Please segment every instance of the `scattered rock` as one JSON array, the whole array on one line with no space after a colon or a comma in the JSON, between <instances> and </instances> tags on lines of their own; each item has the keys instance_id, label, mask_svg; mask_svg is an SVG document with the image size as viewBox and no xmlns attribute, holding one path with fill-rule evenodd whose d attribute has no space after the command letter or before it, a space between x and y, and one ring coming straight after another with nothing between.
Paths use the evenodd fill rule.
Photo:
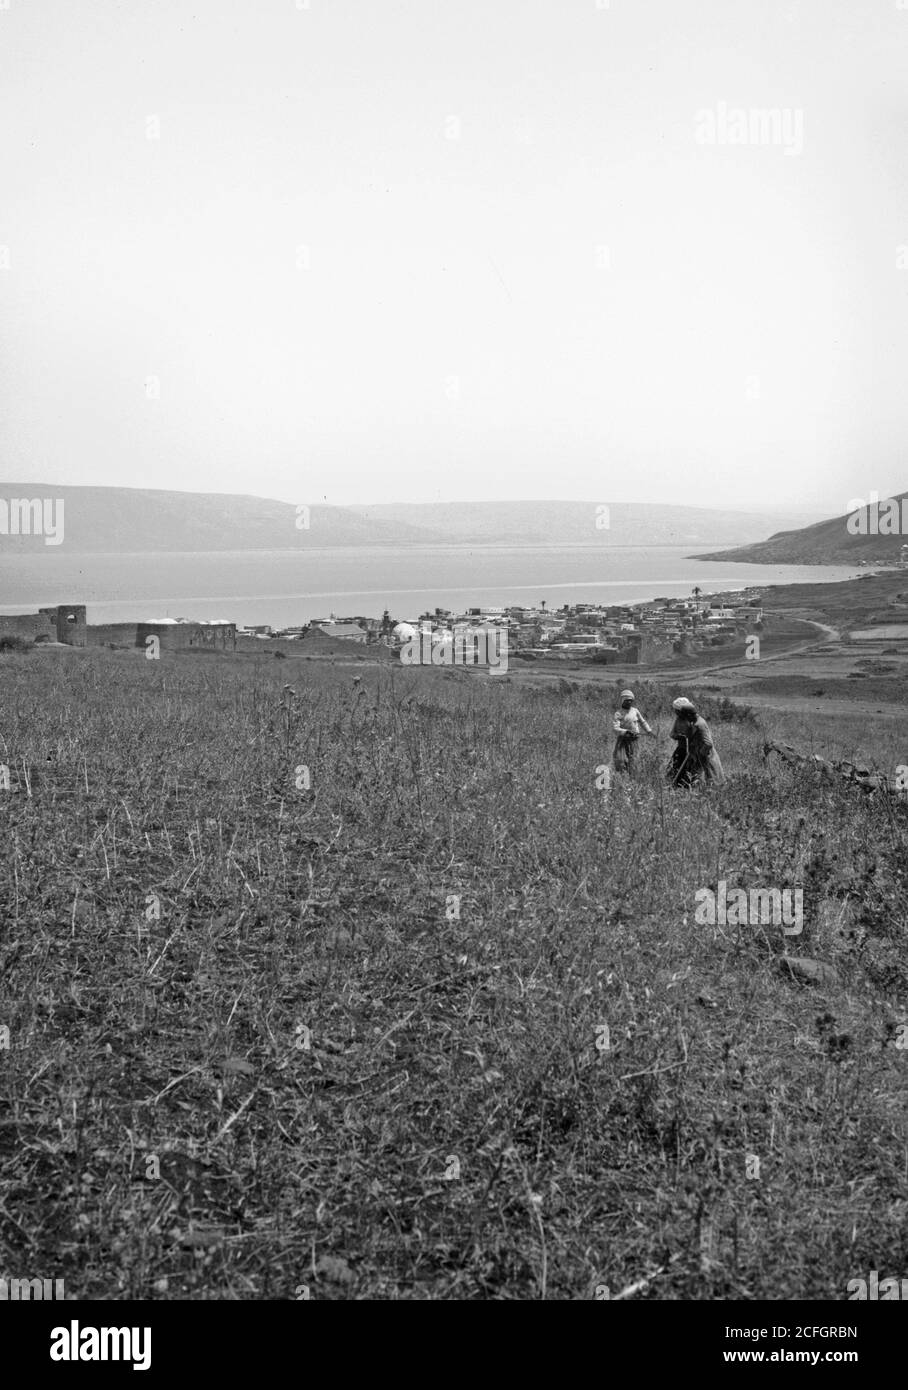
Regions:
<instances>
[{"instance_id":1,"label":"scattered rock","mask_svg":"<svg viewBox=\"0 0 908 1390\"><path fill-rule=\"evenodd\" d=\"M353 1273L349 1265L343 1258L327 1254L320 1257L316 1266L316 1271L331 1280L340 1283L347 1284L353 1281Z\"/></svg>"},{"instance_id":2,"label":"scattered rock","mask_svg":"<svg viewBox=\"0 0 908 1390\"><path fill-rule=\"evenodd\" d=\"M226 1234L223 1228L213 1228L188 1230L179 1234L179 1243L183 1248L194 1249L207 1249L222 1244Z\"/></svg>"},{"instance_id":3,"label":"scattered rock","mask_svg":"<svg viewBox=\"0 0 908 1390\"><path fill-rule=\"evenodd\" d=\"M787 971L796 979L804 983L833 985L838 982L838 973L831 965L807 957L784 957L780 958L780 967L783 971Z\"/></svg>"},{"instance_id":4,"label":"scattered rock","mask_svg":"<svg viewBox=\"0 0 908 1390\"><path fill-rule=\"evenodd\" d=\"M256 1068L244 1058L240 1056L232 1056L224 1060L221 1064L221 1071L227 1074L255 1075Z\"/></svg>"}]
</instances>

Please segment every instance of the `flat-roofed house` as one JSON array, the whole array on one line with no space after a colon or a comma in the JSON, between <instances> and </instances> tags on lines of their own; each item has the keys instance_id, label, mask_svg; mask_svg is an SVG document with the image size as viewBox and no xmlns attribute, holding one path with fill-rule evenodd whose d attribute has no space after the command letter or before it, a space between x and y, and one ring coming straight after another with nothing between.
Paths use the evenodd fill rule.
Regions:
<instances>
[{"instance_id":1,"label":"flat-roofed house","mask_svg":"<svg viewBox=\"0 0 908 1390\"><path fill-rule=\"evenodd\" d=\"M333 622L329 621L319 625L319 630L326 636L347 640L360 643L365 643L367 639L367 633L356 623Z\"/></svg>"}]
</instances>

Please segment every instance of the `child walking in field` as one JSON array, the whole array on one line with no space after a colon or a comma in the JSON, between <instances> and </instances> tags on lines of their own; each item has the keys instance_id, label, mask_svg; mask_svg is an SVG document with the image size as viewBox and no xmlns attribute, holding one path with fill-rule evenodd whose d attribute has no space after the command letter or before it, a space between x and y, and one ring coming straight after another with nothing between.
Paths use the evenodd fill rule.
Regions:
<instances>
[{"instance_id":1,"label":"child walking in field","mask_svg":"<svg viewBox=\"0 0 908 1390\"><path fill-rule=\"evenodd\" d=\"M613 754L613 766L617 772L628 772L632 776L637 744L641 729L652 736L653 731L636 705L635 696L631 690L623 690L619 698L620 706L613 717L613 729L616 734L616 741Z\"/></svg>"}]
</instances>

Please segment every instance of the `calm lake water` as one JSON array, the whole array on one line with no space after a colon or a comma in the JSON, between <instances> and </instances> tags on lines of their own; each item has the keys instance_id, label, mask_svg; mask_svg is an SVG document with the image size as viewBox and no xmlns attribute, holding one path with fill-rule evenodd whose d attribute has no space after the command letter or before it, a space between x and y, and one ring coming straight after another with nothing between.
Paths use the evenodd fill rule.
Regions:
<instances>
[{"instance_id":1,"label":"calm lake water","mask_svg":"<svg viewBox=\"0 0 908 1390\"><path fill-rule=\"evenodd\" d=\"M568 546L440 546L349 548L301 551L261 551L114 555L68 555L55 550L17 556L0 554L0 611L10 613L68 601L87 603L89 623L161 617L223 618L243 624L266 623L281 627L316 617L359 615L380 617L385 607L398 620L438 606L458 610L471 605L504 605L545 601L550 609L579 602L632 603L660 596L687 596L695 584L706 592L754 585L845 580L859 572L841 566L773 566L692 560L689 547L612 547L594 544Z\"/></svg>"}]
</instances>

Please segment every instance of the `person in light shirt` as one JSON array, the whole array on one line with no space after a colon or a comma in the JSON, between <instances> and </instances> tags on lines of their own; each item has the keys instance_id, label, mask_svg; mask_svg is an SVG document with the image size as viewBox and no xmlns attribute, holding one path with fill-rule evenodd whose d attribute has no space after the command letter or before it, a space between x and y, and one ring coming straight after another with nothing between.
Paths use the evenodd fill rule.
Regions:
<instances>
[{"instance_id":1,"label":"person in light shirt","mask_svg":"<svg viewBox=\"0 0 908 1390\"><path fill-rule=\"evenodd\" d=\"M653 736L653 731L636 705L635 696L631 690L623 690L619 698L620 706L613 717L613 729L616 735L616 740L613 755L613 764L615 771L633 773L637 745L641 730Z\"/></svg>"}]
</instances>

